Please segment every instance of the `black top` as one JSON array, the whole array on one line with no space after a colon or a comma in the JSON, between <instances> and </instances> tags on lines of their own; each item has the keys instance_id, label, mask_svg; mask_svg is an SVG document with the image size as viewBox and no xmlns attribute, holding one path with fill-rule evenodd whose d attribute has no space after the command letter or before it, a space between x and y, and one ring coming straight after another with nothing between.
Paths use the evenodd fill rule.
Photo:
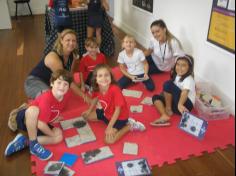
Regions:
<instances>
[{"instance_id":1,"label":"black top","mask_svg":"<svg viewBox=\"0 0 236 176\"><path fill-rule=\"evenodd\" d=\"M36 66L31 72L32 73L28 74L39 78L48 85L50 85L50 80L52 72L45 64L45 58L41 59L39 63ZM71 53L68 59L68 61L66 65L64 62L63 56L59 55L54 49L53 52L55 52L57 54L61 61L63 65L63 68L69 71L71 71L71 68L73 60L73 53Z\"/></svg>"}]
</instances>

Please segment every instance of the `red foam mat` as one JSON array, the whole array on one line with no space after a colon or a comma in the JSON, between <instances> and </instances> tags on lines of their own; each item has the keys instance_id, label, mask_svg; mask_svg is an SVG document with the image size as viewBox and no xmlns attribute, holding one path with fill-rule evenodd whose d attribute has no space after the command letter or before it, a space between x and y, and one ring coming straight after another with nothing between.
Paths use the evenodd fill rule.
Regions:
<instances>
[{"instance_id":1,"label":"red foam mat","mask_svg":"<svg viewBox=\"0 0 236 176\"><path fill-rule=\"evenodd\" d=\"M226 148L226 146L230 144L235 145L235 119L232 117L226 120L210 121L208 129L205 138L201 141L187 134L178 128L178 124L180 120L180 116L174 116L171 120L172 124L170 127L160 128L151 127L149 123L160 116L154 108L155 107L144 106L144 112L141 114L130 114L130 116L142 122L146 125L147 129L145 132L131 132L125 136L118 142L110 147L114 154L113 158L108 159L89 165L85 165L80 156L79 158L72 168L76 172L75 176L102 176L106 175L113 176L117 175L115 164L116 161L120 161L140 158L145 157L151 166L156 165L162 166L166 162L170 164L175 163L175 159L181 159L183 160L188 159L190 155L200 156L204 152L213 152L217 148ZM94 142L71 148L67 148L64 141L57 145L49 145L45 147L52 151L54 155L51 159L53 161L58 161L65 152L80 155L82 152L104 146L104 131L106 127L103 123L99 122L89 123L96 136L97 140ZM155 92L151 93L144 90L144 86L140 84L131 87L130 89L138 90L142 90L144 94L141 99L127 98L128 105L136 105L140 103L144 97L152 95L161 91L163 82L168 79L168 74L164 74L162 75L156 75L152 77L156 83L157 88ZM68 106L68 110L64 113L64 117L67 119L80 116L81 112L85 110L86 106L80 98L73 97ZM138 144L139 148L138 156L123 155L123 148L124 142L133 142ZM32 172L39 176L42 176L44 168L47 163L46 161L41 161L32 155L30 160L36 164L31 166ZM65 137L73 136L77 132L72 129L64 132ZM115 68L115 76L120 78L120 74Z\"/></svg>"}]
</instances>

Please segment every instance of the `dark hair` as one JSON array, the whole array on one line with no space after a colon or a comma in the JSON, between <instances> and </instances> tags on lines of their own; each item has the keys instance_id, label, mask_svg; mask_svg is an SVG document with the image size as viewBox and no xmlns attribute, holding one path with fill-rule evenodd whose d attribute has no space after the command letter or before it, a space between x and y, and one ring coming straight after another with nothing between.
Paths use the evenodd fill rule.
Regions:
<instances>
[{"instance_id":1,"label":"dark hair","mask_svg":"<svg viewBox=\"0 0 236 176\"><path fill-rule=\"evenodd\" d=\"M170 47L171 45L171 40L174 39L177 41L181 49L182 47L181 42L171 33L167 27L166 23L161 19L155 21L151 24L150 28L153 28L151 27L157 26L163 29L166 29L166 33L167 41L169 44ZM170 48L171 50L173 49L171 48Z\"/></svg>"},{"instance_id":2,"label":"dark hair","mask_svg":"<svg viewBox=\"0 0 236 176\"><path fill-rule=\"evenodd\" d=\"M98 64L95 68L93 72L93 73L91 81L92 87L94 92L95 90L95 92L99 91L99 86L98 86L96 78L97 78L97 72L101 69L107 69L109 71L111 78L111 84L117 84L117 83L110 67L106 64Z\"/></svg>"},{"instance_id":3,"label":"dark hair","mask_svg":"<svg viewBox=\"0 0 236 176\"><path fill-rule=\"evenodd\" d=\"M194 60L192 56L188 55L183 55L185 56L177 56L175 64L171 71L171 79L174 81L177 75L176 71L176 67L177 63L179 60L183 60L187 61L188 65L189 65L189 69L187 73L181 77L180 81L182 82L185 78L191 75L193 78L194 76Z\"/></svg>"},{"instance_id":4,"label":"dark hair","mask_svg":"<svg viewBox=\"0 0 236 176\"><path fill-rule=\"evenodd\" d=\"M70 72L66 70L62 69L60 69L52 73L50 81L50 83L54 83L54 81L55 81L59 78L61 77L63 80L69 83L69 85L73 82L73 78Z\"/></svg>"}]
</instances>

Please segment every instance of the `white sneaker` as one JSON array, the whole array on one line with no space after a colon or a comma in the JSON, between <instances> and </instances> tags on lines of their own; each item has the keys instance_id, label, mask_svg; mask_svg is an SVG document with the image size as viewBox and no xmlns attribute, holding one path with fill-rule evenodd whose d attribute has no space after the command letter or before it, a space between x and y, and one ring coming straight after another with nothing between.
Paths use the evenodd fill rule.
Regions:
<instances>
[{"instance_id":1,"label":"white sneaker","mask_svg":"<svg viewBox=\"0 0 236 176\"><path fill-rule=\"evenodd\" d=\"M146 129L145 125L142 123L138 121L136 121L132 118L130 118L128 119L128 123L129 123L131 127L131 131L145 131Z\"/></svg>"}]
</instances>

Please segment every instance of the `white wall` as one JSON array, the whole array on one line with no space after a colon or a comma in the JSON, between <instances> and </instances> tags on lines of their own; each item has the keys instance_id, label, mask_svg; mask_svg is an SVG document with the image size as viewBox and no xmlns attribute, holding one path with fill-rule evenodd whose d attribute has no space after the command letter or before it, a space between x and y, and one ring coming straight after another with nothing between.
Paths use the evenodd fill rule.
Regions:
<instances>
[{"instance_id":1,"label":"white wall","mask_svg":"<svg viewBox=\"0 0 236 176\"><path fill-rule=\"evenodd\" d=\"M110 9L108 13L110 17L111 16L113 19L114 17L114 0L110 0L108 1L109 3Z\"/></svg>"},{"instance_id":2,"label":"white wall","mask_svg":"<svg viewBox=\"0 0 236 176\"><path fill-rule=\"evenodd\" d=\"M132 4L132 0L117 0L115 3L115 9L114 24L121 28L125 31L134 35L138 41L140 43L147 48L151 35L149 27L153 20L161 18L165 21L170 31L181 41L186 52L194 56L196 64L195 65L195 73L197 77L210 82L217 86L217 87L228 100L228 103L233 104L232 113L235 114L235 56L209 44L206 40L207 36L209 23L212 4L212 0L180 0L176 1L170 0L154 0L154 13L152 14L143 11L133 7Z\"/></svg>"},{"instance_id":3,"label":"white wall","mask_svg":"<svg viewBox=\"0 0 236 176\"><path fill-rule=\"evenodd\" d=\"M33 14L41 14L45 13L45 6L48 2L48 0L31 0L30 3L31 9ZM18 15L25 15L30 14L27 4L19 4L18 7ZM8 0L8 4L10 12L11 17L12 16L15 16L15 5L14 0Z\"/></svg>"},{"instance_id":4,"label":"white wall","mask_svg":"<svg viewBox=\"0 0 236 176\"><path fill-rule=\"evenodd\" d=\"M1 11L0 18L0 29L11 29L12 27L10 17L9 11L8 7L7 2L6 0L0 0L0 13Z\"/></svg>"}]
</instances>

